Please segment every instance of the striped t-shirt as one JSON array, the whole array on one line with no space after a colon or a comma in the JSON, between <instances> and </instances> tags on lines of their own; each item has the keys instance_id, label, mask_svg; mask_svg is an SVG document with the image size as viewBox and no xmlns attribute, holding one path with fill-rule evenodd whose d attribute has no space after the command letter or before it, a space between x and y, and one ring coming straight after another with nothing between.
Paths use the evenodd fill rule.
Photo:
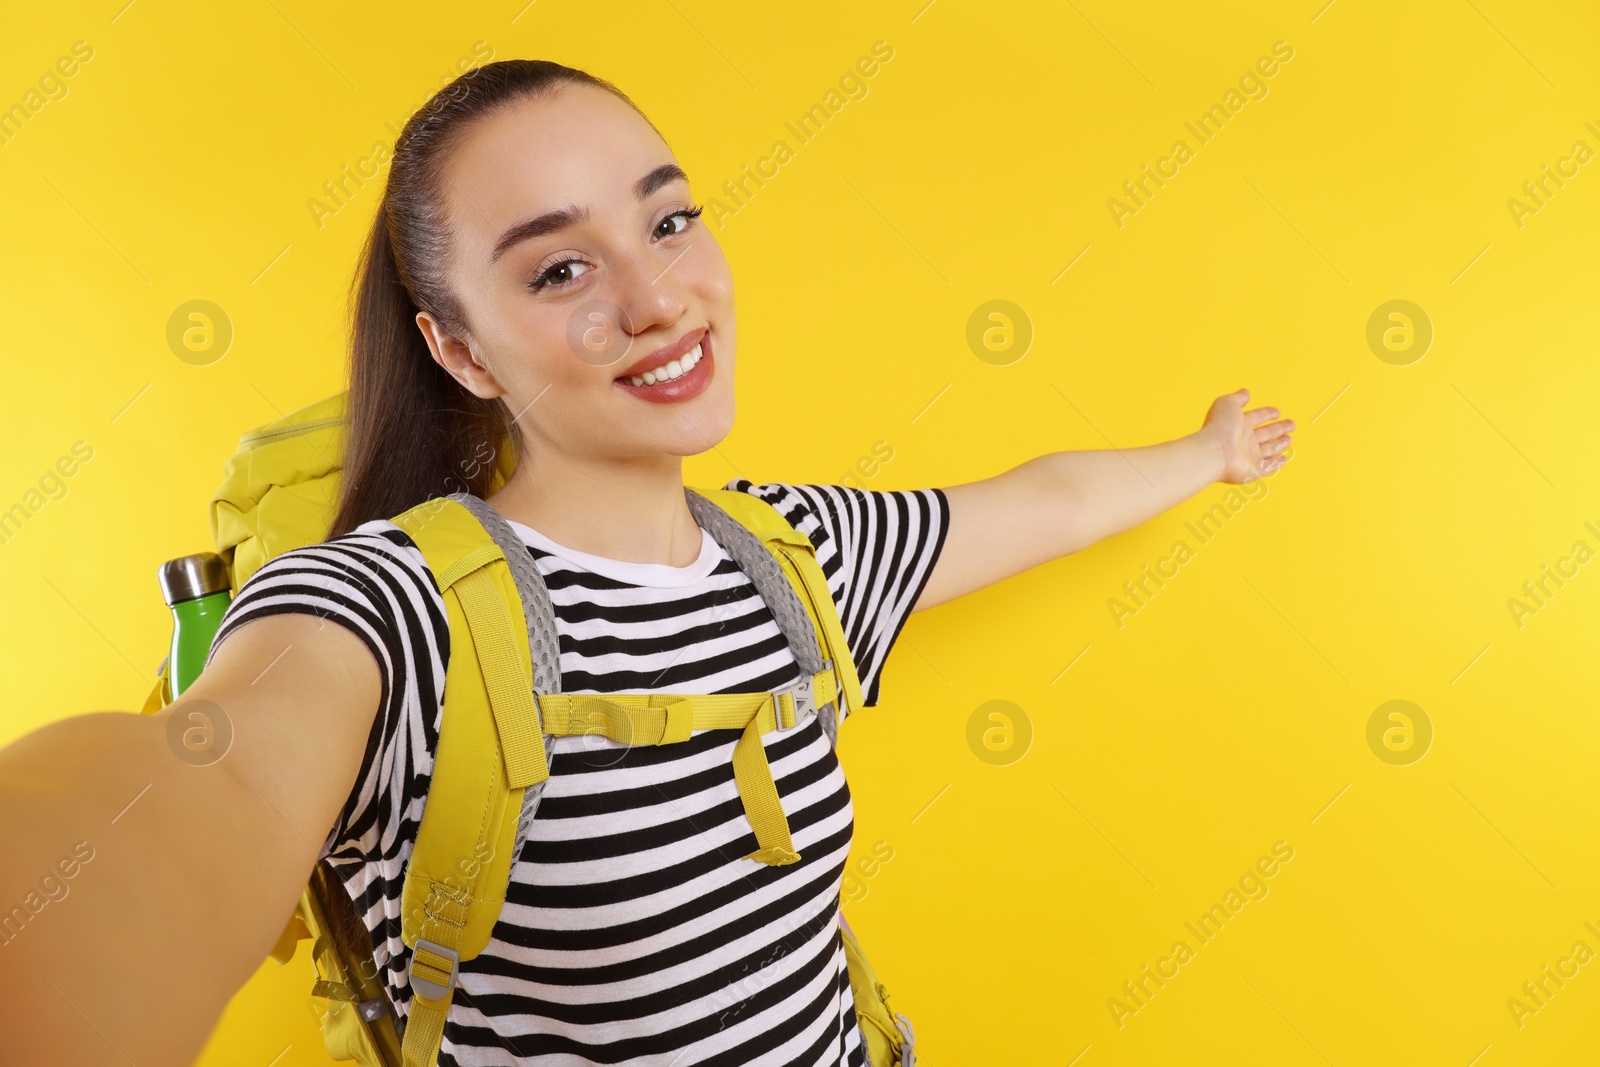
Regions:
<instances>
[{"instance_id":1,"label":"striped t-shirt","mask_svg":"<svg viewBox=\"0 0 1600 1067\"><path fill-rule=\"evenodd\" d=\"M732 775L737 730L702 730L673 745L629 747L602 736L555 737L552 774L511 874L508 895L487 948L461 966L438 1057L442 1067L489 1065L763 1065L865 1065L839 926L840 881L853 836L853 808L844 775L816 716L799 728L764 735L764 745L800 862L776 867L743 858L758 847ZM346 534L278 555L248 580L225 614L212 651L243 622L278 612L312 613L346 625L366 642L380 665L383 695L356 782L323 848L372 936L375 959L398 1016L409 1010L408 950L401 939L401 888L432 773L450 643L444 601L418 548L394 523L375 519ZM778 689L800 678L791 649L753 584L706 531L697 561L685 567L615 561L574 551L514 522L550 592L557 620L563 693L748 692ZM876 492L837 485L754 484L738 478L726 486L765 499L812 541L841 619L868 706L876 705L883 664L937 561L948 526L948 500L939 488Z\"/></svg>"}]
</instances>

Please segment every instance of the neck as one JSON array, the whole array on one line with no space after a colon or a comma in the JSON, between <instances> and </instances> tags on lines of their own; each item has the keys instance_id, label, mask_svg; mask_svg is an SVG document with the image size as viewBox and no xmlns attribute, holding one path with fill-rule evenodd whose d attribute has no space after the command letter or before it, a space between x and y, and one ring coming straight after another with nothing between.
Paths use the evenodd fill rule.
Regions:
<instances>
[{"instance_id":1,"label":"neck","mask_svg":"<svg viewBox=\"0 0 1600 1067\"><path fill-rule=\"evenodd\" d=\"M618 561L684 567L699 557L703 536L685 499L681 456L662 455L620 460L554 454L547 442L525 452L509 482L486 501L504 517L528 525L558 543L586 553Z\"/></svg>"}]
</instances>

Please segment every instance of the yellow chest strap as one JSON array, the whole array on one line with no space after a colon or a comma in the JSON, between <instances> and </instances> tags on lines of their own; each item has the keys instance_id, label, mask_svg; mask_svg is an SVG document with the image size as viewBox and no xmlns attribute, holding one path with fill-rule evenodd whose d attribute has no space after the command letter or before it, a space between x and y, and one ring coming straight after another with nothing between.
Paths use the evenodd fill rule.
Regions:
<instances>
[{"instance_id":1,"label":"yellow chest strap","mask_svg":"<svg viewBox=\"0 0 1600 1067\"><path fill-rule=\"evenodd\" d=\"M824 663L824 669L791 691L730 694L548 694L537 697L546 733L556 736L601 735L627 745L657 745L686 741L696 729L739 729L743 732L733 751L733 768L741 800L760 847L745 858L778 866L799 861L762 741L762 735L777 729L791 729L820 706L830 715L837 692L831 660Z\"/></svg>"}]
</instances>

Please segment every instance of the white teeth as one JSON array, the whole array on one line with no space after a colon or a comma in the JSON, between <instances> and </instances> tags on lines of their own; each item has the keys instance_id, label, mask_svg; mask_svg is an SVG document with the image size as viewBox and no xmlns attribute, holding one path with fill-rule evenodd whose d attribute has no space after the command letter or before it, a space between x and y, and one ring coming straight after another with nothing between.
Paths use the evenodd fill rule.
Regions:
<instances>
[{"instance_id":1,"label":"white teeth","mask_svg":"<svg viewBox=\"0 0 1600 1067\"><path fill-rule=\"evenodd\" d=\"M646 372L641 376L633 376L626 379L630 384L637 386L650 385L665 381L675 380L690 372L702 357L702 346L698 344L686 356L673 360L662 366Z\"/></svg>"}]
</instances>

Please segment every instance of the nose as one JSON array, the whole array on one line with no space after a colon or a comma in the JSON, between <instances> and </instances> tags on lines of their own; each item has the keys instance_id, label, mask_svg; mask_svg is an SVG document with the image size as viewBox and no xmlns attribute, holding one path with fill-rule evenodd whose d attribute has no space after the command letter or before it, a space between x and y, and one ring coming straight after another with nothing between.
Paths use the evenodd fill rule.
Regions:
<instances>
[{"instance_id":1,"label":"nose","mask_svg":"<svg viewBox=\"0 0 1600 1067\"><path fill-rule=\"evenodd\" d=\"M623 314L622 330L634 337L641 336L653 328L670 326L682 317L687 308L688 282L681 262L692 250L688 247L677 250L670 256L661 255L660 250L653 247L635 250L615 261L610 297Z\"/></svg>"}]
</instances>

